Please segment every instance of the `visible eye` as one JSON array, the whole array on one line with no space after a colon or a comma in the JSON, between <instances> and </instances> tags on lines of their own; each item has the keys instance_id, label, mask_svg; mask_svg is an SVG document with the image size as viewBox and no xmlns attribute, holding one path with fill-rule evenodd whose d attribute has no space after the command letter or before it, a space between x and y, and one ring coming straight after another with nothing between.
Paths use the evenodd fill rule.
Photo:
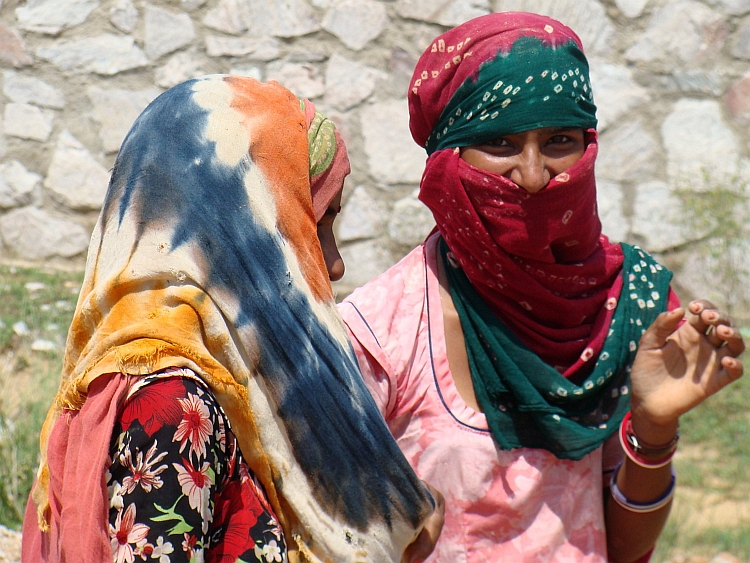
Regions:
<instances>
[{"instance_id":1,"label":"visible eye","mask_svg":"<svg viewBox=\"0 0 750 563\"><path fill-rule=\"evenodd\" d=\"M497 138L499 139L494 139L485 143L487 145L495 147L504 147L502 148L509 147L507 148L512 147L512 144L508 139L504 138Z\"/></svg>"},{"instance_id":2,"label":"visible eye","mask_svg":"<svg viewBox=\"0 0 750 563\"><path fill-rule=\"evenodd\" d=\"M564 144L576 142L576 140L567 135L562 134L558 134L548 139L547 144Z\"/></svg>"}]
</instances>

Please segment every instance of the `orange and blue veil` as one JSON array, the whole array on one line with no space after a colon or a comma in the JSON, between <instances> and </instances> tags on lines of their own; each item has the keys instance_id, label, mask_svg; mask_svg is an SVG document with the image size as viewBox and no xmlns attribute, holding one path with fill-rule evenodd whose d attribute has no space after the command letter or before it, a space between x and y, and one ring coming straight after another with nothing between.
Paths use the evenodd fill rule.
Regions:
<instances>
[{"instance_id":1,"label":"orange and blue veil","mask_svg":"<svg viewBox=\"0 0 750 563\"><path fill-rule=\"evenodd\" d=\"M52 526L66 469L55 475L65 448L55 437L62 419L72 428L102 392L104 376L119 374L129 380L172 366L191 368L206 382L228 415L246 460L264 485L285 531L292 561L397 561L434 506L429 494L408 466L365 387L336 308L316 230L316 209L322 206L311 195L311 177L320 180L333 164L341 169L337 139L315 137L317 129L332 131L310 107L278 84L219 75L196 78L170 89L152 102L133 125L117 157L105 201L92 237L82 289L68 337L60 389L43 430L41 470L33 496L43 526ZM84 434L109 442L107 423L121 393L112 392L97 424L89 422ZM317 186L315 192L330 199L335 191ZM90 488L106 501L106 492L98 482ZM87 501L86 511L103 508ZM343 174L331 177L340 187Z\"/></svg>"}]
</instances>

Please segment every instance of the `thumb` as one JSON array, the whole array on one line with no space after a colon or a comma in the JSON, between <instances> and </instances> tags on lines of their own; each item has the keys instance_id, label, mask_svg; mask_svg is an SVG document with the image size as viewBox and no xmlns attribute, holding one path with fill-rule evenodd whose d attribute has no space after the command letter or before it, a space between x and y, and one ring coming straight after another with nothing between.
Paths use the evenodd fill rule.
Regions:
<instances>
[{"instance_id":1,"label":"thumb","mask_svg":"<svg viewBox=\"0 0 750 563\"><path fill-rule=\"evenodd\" d=\"M667 340L675 331L684 317L685 313L684 309L680 307L673 310L661 313L643 335L640 342L640 349L660 349L665 345Z\"/></svg>"}]
</instances>

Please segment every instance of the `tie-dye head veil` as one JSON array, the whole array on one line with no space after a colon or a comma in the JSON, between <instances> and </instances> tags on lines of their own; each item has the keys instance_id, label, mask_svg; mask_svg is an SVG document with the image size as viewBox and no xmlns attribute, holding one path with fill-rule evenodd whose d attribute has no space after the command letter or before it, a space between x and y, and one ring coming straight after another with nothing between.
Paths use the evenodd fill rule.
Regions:
<instances>
[{"instance_id":1,"label":"tie-dye head veil","mask_svg":"<svg viewBox=\"0 0 750 563\"><path fill-rule=\"evenodd\" d=\"M51 458L65 448L50 437L63 409L84 417L90 392L103 375L120 372L135 377L171 366L190 367L208 384L230 419L245 458L264 484L285 531L292 561L397 561L432 509L432 500L403 458L362 381L335 304L315 226L348 171L348 160L331 123L280 85L227 76L209 76L188 81L163 93L141 114L123 143L90 247L85 278L68 338L61 387L42 436L43 463L34 495L43 523L48 523L58 499L60 475L51 475ZM89 512L107 501L89 501ZM108 546L110 542L104 527L101 540Z\"/></svg>"}]
</instances>

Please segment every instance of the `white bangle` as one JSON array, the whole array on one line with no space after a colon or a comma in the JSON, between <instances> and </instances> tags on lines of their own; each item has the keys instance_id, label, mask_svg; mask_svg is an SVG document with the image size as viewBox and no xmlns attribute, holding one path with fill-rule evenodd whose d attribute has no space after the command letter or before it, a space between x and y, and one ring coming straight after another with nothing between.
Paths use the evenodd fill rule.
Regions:
<instances>
[{"instance_id":1,"label":"white bangle","mask_svg":"<svg viewBox=\"0 0 750 563\"><path fill-rule=\"evenodd\" d=\"M639 513L648 513L656 511L667 505L672 499L674 495L676 478L674 468L671 469L671 480L669 486L662 496L653 501L645 503L635 502L627 499L617 486L617 477L621 464L620 462L613 472L610 483L610 491L615 502L623 508L629 511Z\"/></svg>"}]
</instances>

